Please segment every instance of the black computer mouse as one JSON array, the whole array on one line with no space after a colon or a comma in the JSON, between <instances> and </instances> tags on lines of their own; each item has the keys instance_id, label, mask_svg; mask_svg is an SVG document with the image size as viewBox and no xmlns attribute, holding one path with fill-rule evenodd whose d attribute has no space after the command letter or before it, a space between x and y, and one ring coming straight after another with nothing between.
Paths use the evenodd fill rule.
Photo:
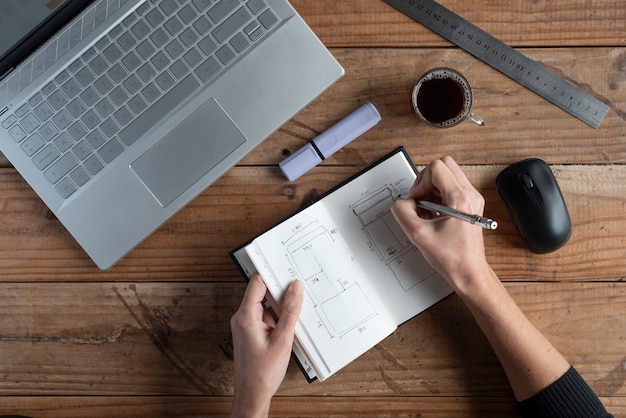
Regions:
<instances>
[{"instance_id":1,"label":"black computer mouse","mask_svg":"<svg viewBox=\"0 0 626 418\"><path fill-rule=\"evenodd\" d=\"M565 244L571 236L572 228L571 220L559 186L549 166L542 160L534 158L524 160L511 165L502 171L496 178L496 186L510 213L522 237L530 250L535 253L547 253L556 250Z\"/></svg>"}]
</instances>

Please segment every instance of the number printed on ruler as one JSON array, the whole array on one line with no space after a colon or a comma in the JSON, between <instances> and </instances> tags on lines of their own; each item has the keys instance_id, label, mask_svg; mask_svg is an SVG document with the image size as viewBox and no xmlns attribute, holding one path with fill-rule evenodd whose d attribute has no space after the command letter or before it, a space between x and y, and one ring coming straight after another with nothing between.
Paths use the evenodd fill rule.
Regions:
<instances>
[{"instance_id":1,"label":"number printed on ruler","mask_svg":"<svg viewBox=\"0 0 626 418\"><path fill-rule=\"evenodd\" d=\"M594 128L598 127L608 111L608 106L559 76L548 70L538 63L477 27L453 12L432 0L384 0L384 1L441 36L450 41L507 76Z\"/></svg>"}]
</instances>

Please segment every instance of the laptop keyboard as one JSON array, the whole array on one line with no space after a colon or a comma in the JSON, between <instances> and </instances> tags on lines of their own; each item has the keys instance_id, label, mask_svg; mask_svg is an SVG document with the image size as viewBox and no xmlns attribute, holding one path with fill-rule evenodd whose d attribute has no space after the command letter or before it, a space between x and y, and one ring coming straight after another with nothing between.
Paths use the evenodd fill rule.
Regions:
<instances>
[{"instance_id":1,"label":"laptop keyboard","mask_svg":"<svg viewBox=\"0 0 626 418\"><path fill-rule=\"evenodd\" d=\"M2 125L63 198L68 198L129 147L159 121L173 108L210 82L277 25L279 19L264 0L152 0L143 4L108 33L18 109L2 121Z\"/></svg>"}]
</instances>

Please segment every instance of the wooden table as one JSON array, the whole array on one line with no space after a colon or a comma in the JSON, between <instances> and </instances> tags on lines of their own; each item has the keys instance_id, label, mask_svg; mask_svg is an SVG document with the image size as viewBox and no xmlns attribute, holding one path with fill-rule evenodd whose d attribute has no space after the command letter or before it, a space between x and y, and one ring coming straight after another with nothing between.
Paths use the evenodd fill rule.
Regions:
<instances>
[{"instance_id":1,"label":"wooden table","mask_svg":"<svg viewBox=\"0 0 626 418\"><path fill-rule=\"evenodd\" d=\"M611 110L596 131L392 9L380 0L292 0L296 8L346 69L346 76L315 101L108 272L99 271L18 174L5 162L0 170L0 412L44 417L167 416L228 415L233 387L233 365L229 319L238 306L245 286L227 252L282 219L300 206L402 144L419 166L445 154L454 156L487 201L487 215L501 222L498 231L484 234L489 261L521 308L581 373L615 416L626 416L626 32L626 4L623 0L483 1L441 0L443 4L608 104ZM459 298L453 295L407 323L381 343L326 382L308 384L293 363L273 404L273 416L517 416L511 391L491 349ZM575 227L569 244L555 253L535 256L526 250L494 186L495 176L507 165L527 157L540 157L550 164L562 188ZM412 113L409 98L415 79L427 69L444 65L460 70L475 88L475 111L488 121L483 128L468 122L444 131L422 126ZM284 158L362 104L372 101L384 118L379 125L293 184L284 179L276 165Z\"/></svg>"}]
</instances>

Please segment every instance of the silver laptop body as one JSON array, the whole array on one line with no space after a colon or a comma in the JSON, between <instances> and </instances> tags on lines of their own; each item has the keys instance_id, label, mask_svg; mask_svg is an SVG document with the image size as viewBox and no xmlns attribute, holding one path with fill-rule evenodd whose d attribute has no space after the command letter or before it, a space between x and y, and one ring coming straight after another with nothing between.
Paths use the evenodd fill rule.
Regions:
<instances>
[{"instance_id":1,"label":"silver laptop body","mask_svg":"<svg viewBox=\"0 0 626 418\"><path fill-rule=\"evenodd\" d=\"M6 74L0 82L0 149L100 268L106 270L343 75L343 70L286 0L99 0L90 2L49 39Z\"/></svg>"}]
</instances>

